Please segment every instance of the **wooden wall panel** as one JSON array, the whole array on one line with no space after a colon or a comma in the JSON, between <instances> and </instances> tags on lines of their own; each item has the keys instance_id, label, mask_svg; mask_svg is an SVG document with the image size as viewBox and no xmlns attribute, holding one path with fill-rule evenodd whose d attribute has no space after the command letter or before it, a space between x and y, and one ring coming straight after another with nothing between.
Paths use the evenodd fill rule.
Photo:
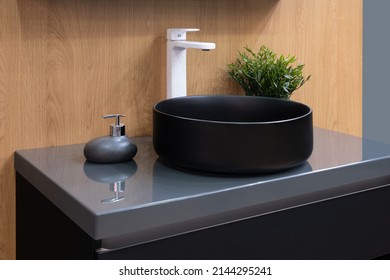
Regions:
<instances>
[{"instance_id":1,"label":"wooden wall panel","mask_svg":"<svg viewBox=\"0 0 390 280\"><path fill-rule=\"evenodd\" d=\"M167 27L198 27L202 31L189 34L188 39L216 42L218 48L212 52L188 51L188 94L237 93L241 90L228 79L225 71L226 65L235 59L238 51L246 45L255 49L264 43L279 53L296 55L300 61L306 64L305 74L312 73L312 79L294 95L294 99L307 103L313 108L315 125L361 136L362 52L362 0L172 0L0 0L0 259L11 259L15 257L15 214L13 152L18 149L80 143L103 134L107 134L109 121L102 120L99 116L106 113L125 113L128 134L132 136L152 134L152 105L165 97L165 36Z\"/></svg>"},{"instance_id":2,"label":"wooden wall panel","mask_svg":"<svg viewBox=\"0 0 390 280\"><path fill-rule=\"evenodd\" d=\"M11 208L14 204L6 203L6 190L5 183L6 171L5 173L6 165L6 156L5 137L6 133L5 128L5 98L6 86L5 81L6 77L5 70L5 37L6 29L4 24L0 24L0 259L9 256L13 256L6 252L10 246L6 244L13 241L9 238L8 233L12 231L13 223L7 220L6 216L9 211L7 208ZM0 1L0 18L4 18L4 8Z\"/></svg>"}]
</instances>

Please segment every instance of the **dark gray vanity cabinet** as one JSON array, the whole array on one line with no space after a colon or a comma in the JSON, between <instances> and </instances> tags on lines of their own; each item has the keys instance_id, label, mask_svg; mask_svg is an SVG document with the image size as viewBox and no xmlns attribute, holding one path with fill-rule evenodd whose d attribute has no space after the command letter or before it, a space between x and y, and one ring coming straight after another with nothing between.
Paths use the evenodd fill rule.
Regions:
<instances>
[{"instance_id":1,"label":"dark gray vanity cabinet","mask_svg":"<svg viewBox=\"0 0 390 280\"><path fill-rule=\"evenodd\" d=\"M296 207L211 227L126 247L111 249L102 248L103 240L94 240L42 194L21 175L17 173L17 245L17 259L369 259L383 256L390 252L390 225L389 221L390 207L390 186L384 186L336 198Z\"/></svg>"},{"instance_id":2,"label":"dark gray vanity cabinet","mask_svg":"<svg viewBox=\"0 0 390 280\"><path fill-rule=\"evenodd\" d=\"M42 194L22 176L16 172L16 259L95 259L95 250L100 247L100 242L94 240Z\"/></svg>"}]
</instances>

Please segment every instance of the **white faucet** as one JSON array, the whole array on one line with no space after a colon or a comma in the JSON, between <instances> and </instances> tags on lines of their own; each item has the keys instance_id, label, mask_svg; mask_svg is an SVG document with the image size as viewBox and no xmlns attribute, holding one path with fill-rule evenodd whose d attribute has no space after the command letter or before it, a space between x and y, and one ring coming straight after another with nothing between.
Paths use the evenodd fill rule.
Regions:
<instances>
[{"instance_id":1,"label":"white faucet","mask_svg":"<svg viewBox=\"0 0 390 280\"><path fill-rule=\"evenodd\" d=\"M200 31L198 29L192 28L188 29L183 28L179 29L168 29L167 32L167 98L171 98L185 96L187 95L186 74L186 52L187 48L207 50L215 49L215 43L203 42L186 41L186 32Z\"/></svg>"}]
</instances>

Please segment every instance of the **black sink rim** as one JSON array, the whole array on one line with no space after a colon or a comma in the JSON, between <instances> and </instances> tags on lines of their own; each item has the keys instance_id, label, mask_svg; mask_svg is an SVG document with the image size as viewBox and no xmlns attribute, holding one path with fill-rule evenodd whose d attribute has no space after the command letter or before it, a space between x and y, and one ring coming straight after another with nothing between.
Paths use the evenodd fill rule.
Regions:
<instances>
[{"instance_id":1,"label":"black sink rim","mask_svg":"<svg viewBox=\"0 0 390 280\"><path fill-rule=\"evenodd\" d=\"M291 122L299 120L307 117L312 114L312 109L307 105L296 101L280 99L258 96L229 95L191 95L193 96L175 97L177 98L166 99L156 103L153 107L153 110L160 114L164 115L169 117L176 118L188 121L212 123L219 124L256 125L263 124L265 125L270 124L274 124ZM166 112L158 108L165 103L173 102L185 99L204 99L207 98L224 98L251 99L259 99L266 100L274 102L285 102L289 104L302 107L307 112L296 117L281 119L282 120L264 121L230 121L212 120L199 118L195 118L183 116Z\"/></svg>"}]
</instances>

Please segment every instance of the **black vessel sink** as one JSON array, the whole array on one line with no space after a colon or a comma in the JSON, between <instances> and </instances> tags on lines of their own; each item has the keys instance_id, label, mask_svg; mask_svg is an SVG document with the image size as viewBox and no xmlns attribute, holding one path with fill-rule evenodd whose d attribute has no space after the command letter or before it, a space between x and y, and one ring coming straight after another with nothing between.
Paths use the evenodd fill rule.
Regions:
<instances>
[{"instance_id":1,"label":"black vessel sink","mask_svg":"<svg viewBox=\"0 0 390 280\"><path fill-rule=\"evenodd\" d=\"M189 96L164 100L156 104L153 111L153 144L156 152L160 158L161 162L181 168L210 173L237 174L254 174L276 172L297 166L305 162L312 153L313 141L312 111L309 107L303 104L291 101L271 98L227 95L215 95L211 96Z\"/></svg>"}]
</instances>

